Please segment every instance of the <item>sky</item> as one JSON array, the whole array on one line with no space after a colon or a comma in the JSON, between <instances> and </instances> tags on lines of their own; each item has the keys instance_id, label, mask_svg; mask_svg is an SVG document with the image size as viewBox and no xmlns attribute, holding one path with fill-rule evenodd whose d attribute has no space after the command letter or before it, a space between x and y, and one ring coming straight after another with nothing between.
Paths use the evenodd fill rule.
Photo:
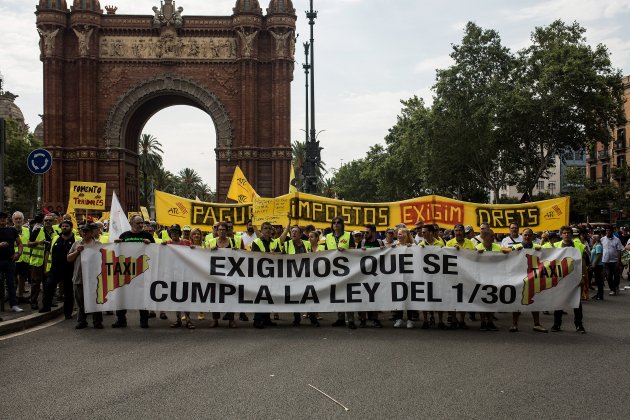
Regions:
<instances>
[{"instance_id":1,"label":"sky","mask_svg":"<svg viewBox=\"0 0 630 420\"><path fill-rule=\"evenodd\" d=\"M627 29L630 18L630 0L314 0L318 16L315 26L315 79L316 123L324 163L331 174L344 163L363 157L372 145L382 143L401 110L400 101L416 95L431 103L436 69L448 67L452 62L449 56L453 45L461 42L465 23L473 21L483 28L498 30L504 45L516 51L529 45L531 33L536 26L546 26L558 18L568 22L578 21L585 29L588 42L593 45L603 43L609 48L613 65L627 75L630 71L630 33ZM19 96L16 100L32 130L39 123L42 110L42 64L39 60L38 36L35 27L35 0L0 0L0 38L3 44L0 66L6 89ZM154 135L163 144L165 168L175 173L185 167L194 168L214 191L216 168L214 150L216 143L212 118L196 108L180 106L163 109L145 124L144 132ZM305 11L309 8L308 0L292 0L296 9L298 38L292 95L292 140L305 140L305 77L303 72L304 54L302 45L310 36ZM183 15L230 15L237 0L177 0L176 5L184 8ZM117 5L117 14L151 14L152 7L159 4L159 0L102 0L100 6ZM259 0L264 14L270 0Z\"/></svg>"}]
</instances>

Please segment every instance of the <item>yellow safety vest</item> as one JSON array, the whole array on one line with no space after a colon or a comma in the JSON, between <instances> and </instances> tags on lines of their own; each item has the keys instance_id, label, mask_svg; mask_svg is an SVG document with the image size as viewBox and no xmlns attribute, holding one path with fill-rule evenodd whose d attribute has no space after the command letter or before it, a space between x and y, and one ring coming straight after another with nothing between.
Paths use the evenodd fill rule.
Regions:
<instances>
[{"instance_id":1,"label":"yellow safety vest","mask_svg":"<svg viewBox=\"0 0 630 420\"><path fill-rule=\"evenodd\" d=\"M258 238L252 242L258 246L258 247L261 252L266 252L266 249L263 243L262 238ZM270 252L275 252L279 247L279 242L276 240L272 239L269 246L270 250Z\"/></svg>"},{"instance_id":2,"label":"yellow safety vest","mask_svg":"<svg viewBox=\"0 0 630 420\"><path fill-rule=\"evenodd\" d=\"M211 238L207 246L211 249L217 246L217 242L219 238L218 237L216 238ZM228 237L229 243L230 244L229 248L236 249L234 248L238 249L236 245L236 243L234 239Z\"/></svg>"},{"instance_id":3,"label":"yellow safety vest","mask_svg":"<svg viewBox=\"0 0 630 420\"><path fill-rule=\"evenodd\" d=\"M286 254L288 254L292 255L296 253L295 250L295 246L293 242L293 240L289 240L284 243L284 250ZM306 252L311 252L311 245L309 241L303 240L302 241L305 247Z\"/></svg>"},{"instance_id":4,"label":"yellow safety vest","mask_svg":"<svg viewBox=\"0 0 630 420\"><path fill-rule=\"evenodd\" d=\"M490 252L500 252L503 250L502 249L500 245L501 244L493 243L492 244ZM476 245L476 249L482 251L487 251L483 243L479 243L481 244Z\"/></svg>"},{"instance_id":5,"label":"yellow safety vest","mask_svg":"<svg viewBox=\"0 0 630 420\"><path fill-rule=\"evenodd\" d=\"M22 225L21 232L18 232L23 245L22 254L16 262L22 262L29 263L30 259L30 248L28 245L30 234L30 232L28 228ZM19 249L17 245L14 247L14 251L17 253Z\"/></svg>"},{"instance_id":6,"label":"yellow safety vest","mask_svg":"<svg viewBox=\"0 0 630 420\"><path fill-rule=\"evenodd\" d=\"M344 232L339 238L338 243L335 238L334 233L329 233L325 239L326 249L333 250L338 248L349 249L351 236L350 232Z\"/></svg>"},{"instance_id":7,"label":"yellow safety vest","mask_svg":"<svg viewBox=\"0 0 630 420\"><path fill-rule=\"evenodd\" d=\"M31 253L29 263L32 266L39 267L43 266L45 253L46 244L41 244L31 248ZM45 240L45 232L43 226L39 231L37 236L34 242L43 241ZM53 228L52 238L53 242L57 235Z\"/></svg>"}]
</instances>

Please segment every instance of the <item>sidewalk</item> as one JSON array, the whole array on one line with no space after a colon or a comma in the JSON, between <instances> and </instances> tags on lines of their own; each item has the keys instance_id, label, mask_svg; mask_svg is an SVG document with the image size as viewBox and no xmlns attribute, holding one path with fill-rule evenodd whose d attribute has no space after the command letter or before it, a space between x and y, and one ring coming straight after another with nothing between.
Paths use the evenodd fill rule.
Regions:
<instances>
[{"instance_id":1,"label":"sidewalk","mask_svg":"<svg viewBox=\"0 0 630 420\"><path fill-rule=\"evenodd\" d=\"M10 308L7 301L5 304L5 311L0 311L0 318L3 318L0 322L0 336L6 335L33 327L63 315L63 303L57 303L58 306L52 308L51 312L45 313L40 313L36 310L32 310L30 304L26 303L22 303L18 305L25 311L19 313L10 311Z\"/></svg>"}]
</instances>

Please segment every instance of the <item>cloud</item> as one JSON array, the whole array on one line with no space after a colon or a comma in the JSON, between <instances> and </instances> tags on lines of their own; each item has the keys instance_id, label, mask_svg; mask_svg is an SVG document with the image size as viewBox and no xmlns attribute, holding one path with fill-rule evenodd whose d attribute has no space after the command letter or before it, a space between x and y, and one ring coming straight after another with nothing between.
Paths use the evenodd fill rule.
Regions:
<instances>
[{"instance_id":1,"label":"cloud","mask_svg":"<svg viewBox=\"0 0 630 420\"><path fill-rule=\"evenodd\" d=\"M630 9L630 0L600 0L596 1L590 0L549 0L527 7L520 8L518 11L510 11L510 20L540 20L542 19L547 21L561 18L566 21L592 21L600 19L611 19L622 13L627 13Z\"/></svg>"},{"instance_id":2,"label":"cloud","mask_svg":"<svg viewBox=\"0 0 630 420\"><path fill-rule=\"evenodd\" d=\"M417 73L430 72L434 72L438 69L444 69L448 67L453 64L453 61L449 55L442 55L438 56L427 58L417 63L414 67L414 72Z\"/></svg>"}]
</instances>

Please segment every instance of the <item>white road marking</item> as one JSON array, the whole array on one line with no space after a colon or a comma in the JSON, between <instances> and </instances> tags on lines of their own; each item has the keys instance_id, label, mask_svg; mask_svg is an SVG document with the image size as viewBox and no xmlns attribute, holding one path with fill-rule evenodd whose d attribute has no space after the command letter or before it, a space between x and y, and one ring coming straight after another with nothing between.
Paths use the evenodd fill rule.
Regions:
<instances>
[{"instance_id":1,"label":"white road marking","mask_svg":"<svg viewBox=\"0 0 630 420\"><path fill-rule=\"evenodd\" d=\"M66 320L63 316L59 319L56 319L26 330L20 331L10 334L4 336L0 336L0 341L2 341L21 336L30 333L46 328L53 326Z\"/></svg>"}]
</instances>

